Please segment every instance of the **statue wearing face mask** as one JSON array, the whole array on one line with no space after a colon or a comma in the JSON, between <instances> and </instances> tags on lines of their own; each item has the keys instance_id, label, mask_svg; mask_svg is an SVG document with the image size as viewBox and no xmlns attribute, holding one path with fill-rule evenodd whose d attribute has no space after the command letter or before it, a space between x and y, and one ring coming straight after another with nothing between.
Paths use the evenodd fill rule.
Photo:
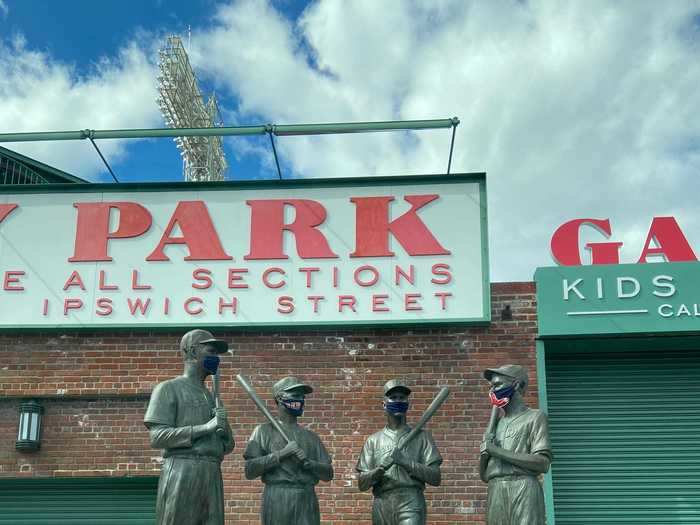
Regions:
<instances>
[{"instance_id":1,"label":"statue wearing face mask","mask_svg":"<svg viewBox=\"0 0 700 525\"><path fill-rule=\"evenodd\" d=\"M228 344L224 341L215 339L208 331L197 329L187 333L181 338L180 348L184 363L184 372L182 376L162 382L155 387L150 399L144 421L150 433L151 447L163 449L163 462L157 495L156 521L157 525L224 525L223 485L220 465L224 456L234 450L234 441L225 408L215 408L215 401L204 383L207 376L215 374L219 363L219 355L228 351Z\"/></svg>"},{"instance_id":2,"label":"statue wearing face mask","mask_svg":"<svg viewBox=\"0 0 700 525\"><path fill-rule=\"evenodd\" d=\"M290 440L289 444L270 422L257 426L251 435L244 454L246 479L260 478L265 485L261 507L261 524L266 525L320 525L319 506L314 486L321 480L330 481L333 477L333 470L329 454L318 436L313 432L297 424L297 420L303 413L306 395L313 392L313 388L294 377L285 377L273 385L272 393L278 408L278 419Z\"/></svg>"},{"instance_id":3,"label":"statue wearing face mask","mask_svg":"<svg viewBox=\"0 0 700 525\"><path fill-rule=\"evenodd\" d=\"M440 466L443 460L430 433L423 430L404 448L400 448L401 440L408 435L410 428L406 423L406 414L409 408L410 388L400 380L391 380L384 385L383 407L387 420L386 426L380 431L370 436L364 445L356 467L359 474L359 490L365 491L371 488L374 496L372 515L372 525L425 525L427 516L424 496L425 484L437 486L441 483Z\"/></svg>"},{"instance_id":4,"label":"statue wearing face mask","mask_svg":"<svg viewBox=\"0 0 700 525\"><path fill-rule=\"evenodd\" d=\"M524 401L523 396L528 383L527 371L520 365L505 365L498 368L487 369L483 375L491 384L489 396L495 410L481 446L480 476L483 481L488 483L487 525L546 525L543 491L538 476L548 471L552 457L546 415L539 410L528 408Z\"/></svg>"}]
</instances>

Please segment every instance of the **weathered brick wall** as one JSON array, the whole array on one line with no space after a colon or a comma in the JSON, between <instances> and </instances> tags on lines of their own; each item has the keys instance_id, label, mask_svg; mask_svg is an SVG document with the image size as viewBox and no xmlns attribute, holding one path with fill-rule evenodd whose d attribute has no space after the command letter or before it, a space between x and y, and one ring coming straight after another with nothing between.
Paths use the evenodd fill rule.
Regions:
<instances>
[{"instance_id":1,"label":"weathered brick wall","mask_svg":"<svg viewBox=\"0 0 700 525\"><path fill-rule=\"evenodd\" d=\"M434 327L252 332L216 331L216 335L232 341L236 353L222 363L222 398L228 409L239 446L225 459L224 468L228 523L257 524L261 483L244 480L241 456L247 436L262 418L232 377L239 372L249 377L260 394L271 404L270 385L284 374L298 375L316 387L301 421L319 434L334 458L335 480L318 486L323 523L344 524L370 522L371 495L357 493L354 465L365 438L384 425L380 389L388 378L403 377L415 386L409 418L415 421L441 385L451 387L452 395L429 425L444 457L442 487L427 489L430 524L483 523L485 487L478 478L478 444L489 414L486 386L480 371L489 366L513 361L529 366L531 378L530 401L536 405L535 350L536 319L533 283L505 283L492 285L492 324L487 327ZM182 364L176 348L181 332L61 332L0 335L0 477L37 476L104 476L157 475L160 463L159 451L150 449L142 419L148 395L155 383L181 373ZM45 415L42 448L38 453L18 453L14 448L20 399L44 396ZM500 320L505 305L511 305L512 320Z\"/></svg>"}]
</instances>

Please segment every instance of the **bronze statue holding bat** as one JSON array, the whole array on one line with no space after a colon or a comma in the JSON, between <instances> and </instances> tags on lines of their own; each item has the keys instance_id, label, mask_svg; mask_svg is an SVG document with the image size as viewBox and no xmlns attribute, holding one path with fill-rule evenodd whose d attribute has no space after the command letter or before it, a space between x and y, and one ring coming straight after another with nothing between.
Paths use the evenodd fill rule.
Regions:
<instances>
[{"instance_id":1,"label":"bronze statue holding bat","mask_svg":"<svg viewBox=\"0 0 700 525\"><path fill-rule=\"evenodd\" d=\"M244 453L246 479L252 479L260 477L265 486L261 508L261 521L263 525L320 525L320 512L314 486L321 480L330 481L333 477L333 470L329 454L318 436L313 432L299 425L296 420L302 415L306 396L314 391L312 387L293 377L285 377L273 385L272 394L278 408L278 418L274 417L246 380L240 374L237 379L267 419L267 423L257 426L250 437Z\"/></svg>"},{"instance_id":2,"label":"bronze statue holding bat","mask_svg":"<svg viewBox=\"0 0 700 525\"><path fill-rule=\"evenodd\" d=\"M437 486L442 482L440 468L442 458L430 433L422 429L449 394L449 389L443 388L428 408L417 425L412 429L405 423L411 389L400 380L391 380L385 384L383 404L387 419L387 423L384 429L370 436L365 443L356 467L359 474L359 490L364 491L372 488L374 499L372 514L372 525L425 525L427 516L424 494L425 484Z\"/></svg>"},{"instance_id":3,"label":"bronze statue holding bat","mask_svg":"<svg viewBox=\"0 0 700 525\"><path fill-rule=\"evenodd\" d=\"M234 450L234 441L227 414L218 397L218 371L219 355L228 351L228 343L216 339L206 330L195 329L185 334L181 339L180 348L184 362L184 372L182 376L162 382L155 387L150 399L144 421L150 433L151 447L162 449L164 458L158 488L156 512L157 525L224 525L224 509L223 486L220 465L224 456ZM209 392L204 383L208 375L214 375L214 396Z\"/></svg>"},{"instance_id":4,"label":"bronze statue holding bat","mask_svg":"<svg viewBox=\"0 0 700 525\"><path fill-rule=\"evenodd\" d=\"M491 384L490 398L493 406L491 417L481 446L480 465L480 478L488 484L487 525L545 525L546 521L543 492L538 477L548 471L552 457L546 414L526 406L523 397L528 381L527 371L521 366L512 364L486 370L483 375Z\"/></svg>"}]
</instances>

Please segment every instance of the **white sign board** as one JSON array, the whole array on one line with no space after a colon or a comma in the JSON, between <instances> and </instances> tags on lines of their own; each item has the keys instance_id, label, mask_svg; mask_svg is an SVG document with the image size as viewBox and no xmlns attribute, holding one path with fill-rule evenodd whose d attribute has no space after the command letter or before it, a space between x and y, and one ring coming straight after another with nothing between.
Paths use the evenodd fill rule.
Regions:
<instances>
[{"instance_id":1,"label":"white sign board","mask_svg":"<svg viewBox=\"0 0 700 525\"><path fill-rule=\"evenodd\" d=\"M0 195L0 328L55 327L240 326L454 322L488 322L489 307L485 181L483 175L454 175L442 177L308 181L269 183L37 186L4 188Z\"/></svg>"}]
</instances>

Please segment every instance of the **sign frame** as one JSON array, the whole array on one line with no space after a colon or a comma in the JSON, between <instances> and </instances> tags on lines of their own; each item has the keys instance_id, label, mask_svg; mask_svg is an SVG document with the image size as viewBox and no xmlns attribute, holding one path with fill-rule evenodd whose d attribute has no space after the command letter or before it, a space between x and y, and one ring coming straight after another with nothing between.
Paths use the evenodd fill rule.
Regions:
<instances>
[{"instance_id":1,"label":"sign frame","mask_svg":"<svg viewBox=\"0 0 700 525\"><path fill-rule=\"evenodd\" d=\"M309 322L288 320L253 322L216 322L194 319L190 322L154 322L87 324L64 323L48 324L18 324L2 326L0 330L5 332L18 331L39 331L71 330L88 331L123 330L165 330L202 327L236 330L262 329L275 331L313 328L330 329L350 326L354 328L385 328L421 325L431 326L486 325L491 322L491 297L489 271L488 210L485 172L472 173L415 175L376 177L277 179L210 182L158 182L74 184L15 185L0 185L0 196L11 194L91 193L157 192L170 191L179 192L204 190L213 191L227 191L269 189L326 188L359 186L366 187L385 185L399 186L436 183L445 184L474 183L478 184L480 202L481 268L482 316L476 317L445 319L401 319L329 321L315 321Z\"/></svg>"}]
</instances>

